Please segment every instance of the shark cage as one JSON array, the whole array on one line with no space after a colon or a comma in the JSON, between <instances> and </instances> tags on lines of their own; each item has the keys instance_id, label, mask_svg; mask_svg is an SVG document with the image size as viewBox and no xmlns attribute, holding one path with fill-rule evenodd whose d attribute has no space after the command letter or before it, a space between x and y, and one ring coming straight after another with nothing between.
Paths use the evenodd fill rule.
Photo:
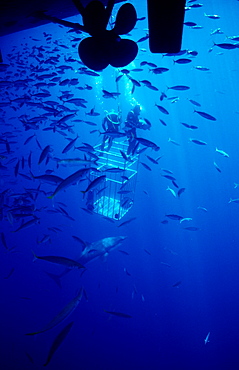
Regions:
<instances>
[{"instance_id":1,"label":"shark cage","mask_svg":"<svg viewBox=\"0 0 239 370\"><path fill-rule=\"evenodd\" d=\"M100 144L96 145L94 148L98 157L97 164L104 181L100 181L93 189L87 192L86 204L89 211L94 212L107 218L115 220L119 220L126 215L133 205L137 178L139 154L135 154L127 157L128 142L120 141L113 141L111 146L106 149ZM89 181L92 182L99 176L96 171L91 171L89 175Z\"/></svg>"}]
</instances>

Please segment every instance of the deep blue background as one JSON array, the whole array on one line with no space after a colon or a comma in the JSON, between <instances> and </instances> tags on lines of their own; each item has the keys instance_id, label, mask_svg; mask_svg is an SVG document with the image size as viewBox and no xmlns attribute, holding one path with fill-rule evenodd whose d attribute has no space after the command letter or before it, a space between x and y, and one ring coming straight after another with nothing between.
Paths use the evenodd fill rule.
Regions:
<instances>
[{"instance_id":1,"label":"deep blue background","mask_svg":"<svg viewBox=\"0 0 239 370\"><path fill-rule=\"evenodd\" d=\"M123 121L133 105L139 103L142 107L141 116L150 120L152 127L150 131L139 131L138 135L153 141L162 148L156 153L149 149L140 156L140 161L148 164L153 170L149 171L139 164L134 206L122 221L135 217L134 221L120 228L97 215L90 215L80 208L86 206L80 192L86 185L73 186L58 194L53 201L42 194L37 197L35 215L40 218L40 224L12 234L20 225L20 221L11 223L7 219L8 204L12 204L13 196L38 187L39 181L27 180L20 175L14 177L14 168L19 158L25 157L25 168L18 171L29 176L28 155L32 150L32 172L37 176L52 168L57 175L65 177L77 170L77 167L56 167L55 157L64 157L61 153L68 142L61 134L42 130L59 117L50 116L37 130L25 130L19 119L26 115L28 119L45 114L44 110L15 103L0 108L1 116L0 154L6 156L0 163L8 169L0 169L0 192L9 189L7 202L1 205L4 216L0 226L10 251L0 245L1 322L0 369L39 369L45 363L49 349L55 337L68 322L75 321L71 331L48 365L49 369L90 369L94 370L129 369L200 369L235 370L239 368L238 299L239 278L238 269L239 256L238 205L228 200L239 198L238 189L233 185L238 182L239 135L238 124L238 64L239 50L224 50L212 44L231 41L226 37L238 35L239 3L234 0L222 1L208 0L203 7L187 10L184 21L192 21L200 25L199 29L184 27L182 49L197 51L196 57L184 54L193 61L185 65L174 63L177 58L150 54L147 41L138 44L140 49L137 59L127 69L139 68L144 60L170 69L166 74L154 75L145 65L142 72L129 72L137 80L149 79L160 91L152 91L142 85L131 95L132 83L124 76L119 82L118 87L121 94L119 99L103 99L102 90L117 91L115 79L119 72L108 66L97 78L77 73L80 64L64 62L64 56L78 59L76 42L69 41L75 36L59 25L50 25L2 38L1 47L5 62L11 64L5 73L1 72L0 80L35 79L24 87L13 86L1 89L1 103L41 91L33 85L39 81L33 67L40 66L56 72L63 78L79 78L78 86L64 86L42 87L51 92L51 97L40 99L32 97L32 101L54 100L60 103L61 91L67 90L87 100L87 109L79 108L76 118L96 122L99 130L106 111L122 109ZM62 279L62 290L44 272L60 273L62 268L43 261L32 262L32 249L40 255L55 254L77 259L82 248L73 240L72 235L77 235L85 241L92 242L108 236L124 235L128 236L121 248L130 254L125 255L114 249L105 262L98 260L91 263L81 278L79 271L73 271ZM74 297L81 286L85 288L89 300L83 298L76 310L63 324L35 337L26 337L25 333L40 330ZM75 124L73 133L66 132L69 139L79 134L78 147L83 142L98 144L101 140L97 133L89 134L94 127L81 122ZM51 145L51 157L48 164L37 164L41 152L34 137L26 146L24 141L34 133L41 146ZM180 188L187 188L180 198L175 198L167 188L177 189L165 178L163 168L172 171ZM129 37L136 41L147 33L147 20L139 21ZM72 65L73 69L61 74L54 64L45 63L48 59L60 53L59 65ZM48 213L58 206L58 202L65 202L67 213L76 220L72 222L62 214ZM181 222L169 219L167 224L162 223L166 214L178 214L193 220ZM133 315L131 319L109 316L104 310L124 312ZM146 15L146 5L134 1L139 18ZM194 113L194 109L212 114L218 120L210 121ZM189 85L191 90L183 91L166 90L172 85ZM162 92L179 99L173 104L170 99L158 100ZM157 166L149 162L145 153L155 158L162 156ZM169 112L168 116L159 112L154 103L163 105ZM41 189L50 193L56 189L54 185L42 184ZM102 115L95 118L84 115L93 108ZM51 242L36 244L46 234L50 234ZM190 138L206 141L207 145L203 146L190 142ZM180 122L198 126L197 130L188 130ZM215 151L216 147L230 154L228 159ZM72 150L64 158L80 156L80 152ZM210 19L203 14L219 14L220 19ZM7 138L12 152L7 153L4 142ZM92 90L77 90L86 84L92 86ZM210 330L210 342L205 345L203 341ZM218 27L224 34L210 35ZM200 102L201 108L194 106L189 99ZM208 67L209 71L199 71L195 66ZM198 227L197 231L183 230L189 226ZM58 44L68 46L51 52ZM47 227L58 227L62 231L54 232ZM158 119L163 119L168 126L162 125ZM220 167L221 173L216 170L214 162ZM52 37L47 41L44 32ZM32 357L34 364L30 361L26 353ZM70 109L75 109L74 105L67 104ZM174 145L169 138L181 145ZM206 212L197 207L206 207ZM80 22L80 16L73 19ZM180 286L173 287L180 280Z\"/></svg>"}]
</instances>

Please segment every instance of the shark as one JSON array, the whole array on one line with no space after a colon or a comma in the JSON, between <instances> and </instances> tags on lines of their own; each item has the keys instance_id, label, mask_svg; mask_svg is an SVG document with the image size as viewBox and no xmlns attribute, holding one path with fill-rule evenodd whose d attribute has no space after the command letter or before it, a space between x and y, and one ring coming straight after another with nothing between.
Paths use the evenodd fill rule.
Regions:
<instances>
[{"instance_id":1,"label":"shark","mask_svg":"<svg viewBox=\"0 0 239 370\"><path fill-rule=\"evenodd\" d=\"M86 264L100 257L105 258L108 256L109 252L115 249L122 244L122 242L127 238L124 236L117 236L115 237L108 237L104 238L92 243L89 243L85 242L80 256L77 260L77 262Z\"/></svg>"},{"instance_id":2,"label":"shark","mask_svg":"<svg viewBox=\"0 0 239 370\"><path fill-rule=\"evenodd\" d=\"M126 238L126 236L116 236L114 237L107 237L91 243L81 241L82 247L82 251L80 255L76 260L76 261L84 266L89 263L99 258L106 259L109 253L113 250L119 247L123 242ZM48 276L54 280L57 285L61 288L61 278L67 274L72 270L66 268L62 273L58 275L46 272L45 272Z\"/></svg>"}]
</instances>

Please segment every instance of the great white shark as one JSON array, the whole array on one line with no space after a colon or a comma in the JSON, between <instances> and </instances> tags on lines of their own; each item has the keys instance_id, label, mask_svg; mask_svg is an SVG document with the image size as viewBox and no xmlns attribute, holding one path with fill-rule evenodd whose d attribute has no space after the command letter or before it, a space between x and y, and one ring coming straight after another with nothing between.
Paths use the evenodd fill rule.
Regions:
<instances>
[{"instance_id":1,"label":"great white shark","mask_svg":"<svg viewBox=\"0 0 239 370\"><path fill-rule=\"evenodd\" d=\"M86 242L84 246L81 254L77 261L83 265L84 265L99 257L107 257L110 251L111 251L123 243L122 242L127 238L124 236L118 236L114 237L107 237L92 243L88 243Z\"/></svg>"},{"instance_id":2,"label":"great white shark","mask_svg":"<svg viewBox=\"0 0 239 370\"><path fill-rule=\"evenodd\" d=\"M90 262L100 257L105 258L108 256L109 252L110 252L120 246L125 239L126 239L126 236L117 236L113 237L108 237L104 238L92 243L84 242L80 256L75 260L84 266ZM61 287L61 278L71 271L70 269L65 269L62 273L58 275L46 272L46 274L54 280L59 287Z\"/></svg>"}]
</instances>

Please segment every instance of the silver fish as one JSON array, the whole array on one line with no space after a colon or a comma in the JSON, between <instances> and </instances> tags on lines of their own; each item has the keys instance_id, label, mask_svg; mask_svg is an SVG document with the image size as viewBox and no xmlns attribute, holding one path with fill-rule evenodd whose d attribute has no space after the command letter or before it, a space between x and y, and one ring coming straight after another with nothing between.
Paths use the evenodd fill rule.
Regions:
<instances>
[{"instance_id":1,"label":"silver fish","mask_svg":"<svg viewBox=\"0 0 239 370\"><path fill-rule=\"evenodd\" d=\"M42 333L51 329L62 322L71 315L78 305L81 300L83 291L82 287L80 290L80 291L75 298L72 299L56 316L42 329L38 331L25 334L30 336Z\"/></svg>"}]
</instances>

